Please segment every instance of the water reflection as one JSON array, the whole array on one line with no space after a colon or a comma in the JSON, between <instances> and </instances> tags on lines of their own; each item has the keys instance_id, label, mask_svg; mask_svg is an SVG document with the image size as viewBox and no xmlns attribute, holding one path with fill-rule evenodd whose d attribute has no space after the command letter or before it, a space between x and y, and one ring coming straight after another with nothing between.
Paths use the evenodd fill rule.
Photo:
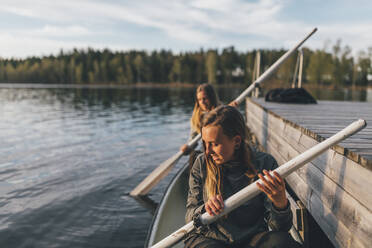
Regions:
<instances>
[{"instance_id":1,"label":"water reflection","mask_svg":"<svg viewBox=\"0 0 372 248\"><path fill-rule=\"evenodd\" d=\"M93 247L135 247L142 247L152 215L142 205L154 210L155 202L159 202L169 181L177 170L177 167L152 190L151 201L144 201L140 204L132 198L123 194L130 192L145 176L171 155L178 151L180 145L186 141L189 131L189 121L194 103L194 88L85 88L0 88L0 193L0 247ZM222 100L228 102L238 94L236 89L222 88L218 90Z\"/></svg>"}]
</instances>

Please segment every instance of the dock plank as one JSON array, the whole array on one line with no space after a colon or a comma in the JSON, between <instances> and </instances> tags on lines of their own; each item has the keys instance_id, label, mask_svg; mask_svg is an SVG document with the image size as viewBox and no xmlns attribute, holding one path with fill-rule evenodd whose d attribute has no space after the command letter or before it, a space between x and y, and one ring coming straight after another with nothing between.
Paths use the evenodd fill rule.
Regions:
<instances>
[{"instance_id":1,"label":"dock plank","mask_svg":"<svg viewBox=\"0 0 372 248\"><path fill-rule=\"evenodd\" d=\"M365 206L372 206L372 192L367 188L362 186L368 184L370 180L369 174L365 168L358 168L358 164L353 161L344 160L343 156L330 150L328 152L321 155L313 160L311 163L337 184L352 195ZM277 151L288 161L318 143L318 142L307 136L302 135L299 131L289 126L282 125L282 127L275 126L269 117L268 123L266 125L262 123L257 116L252 115L247 117L248 121L251 125L249 125L252 130L257 136L261 144L276 144L276 147L269 151ZM341 182L339 182L340 176L345 174L349 176ZM262 132L261 128L267 130L267 132ZM345 166L339 166L345 162ZM364 170L367 173L359 173ZM272 131L275 127L276 132Z\"/></svg>"},{"instance_id":2,"label":"dock plank","mask_svg":"<svg viewBox=\"0 0 372 248\"><path fill-rule=\"evenodd\" d=\"M363 119L367 121L367 127L355 135L340 143L341 146L363 157L371 167L372 163L372 103L364 102L320 101L318 101L318 104L286 104L267 102L262 98L252 99L252 100L264 108L287 120L288 120L317 134L322 137L327 138L331 136L352 122L358 119Z\"/></svg>"}]
</instances>

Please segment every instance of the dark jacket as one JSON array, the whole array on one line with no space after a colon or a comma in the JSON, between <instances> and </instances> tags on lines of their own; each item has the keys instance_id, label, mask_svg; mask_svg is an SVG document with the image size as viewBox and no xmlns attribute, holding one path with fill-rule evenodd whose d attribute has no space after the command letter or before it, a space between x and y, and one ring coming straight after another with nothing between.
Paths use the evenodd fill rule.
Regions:
<instances>
[{"instance_id":1,"label":"dark jacket","mask_svg":"<svg viewBox=\"0 0 372 248\"><path fill-rule=\"evenodd\" d=\"M288 231L292 225L292 213L289 204L285 210L278 211L273 205L263 192L258 195L227 215L227 218L223 217L207 227L202 229L197 229L194 233L202 234L203 236L223 241L227 243L233 243L248 239L252 237L256 234L268 230L269 226L271 230L282 231ZM185 218L187 222L191 221L195 215L205 213L204 204L208 200L203 190L206 177L206 166L204 154L200 154L196 160L190 173L188 197L186 207L187 209ZM222 191L223 199L225 200L232 195L244 187L248 185L250 180L244 174L246 170L242 164L238 162L231 161L222 165ZM253 157L252 162L259 173L264 169L269 170L274 170L277 166L277 162L271 155L261 152L252 152Z\"/></svg>"}]
</instances>

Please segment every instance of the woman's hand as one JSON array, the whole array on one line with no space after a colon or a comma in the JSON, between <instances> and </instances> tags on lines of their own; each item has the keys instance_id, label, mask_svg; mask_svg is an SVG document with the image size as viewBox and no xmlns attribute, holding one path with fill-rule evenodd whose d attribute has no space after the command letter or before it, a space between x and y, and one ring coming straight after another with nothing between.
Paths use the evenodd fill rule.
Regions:
<instances>
[{"instance_id":1,"label":"woman's hand","mask_svg":"<svg viewBox=\"0 0 372 248\"><path fill-rule=\"evenodd\" d=\"M180 151L182 151L184 153L188 153L190 151L190 147L186 144L185 144L180 147Z\"/></svg>"},{"instance_id":2,"label":"woman's hand","mask_svg":"<svg viewBox=\"0 0 372 248\"><path fill-rule=\"evenodd\" d=\"M223 199L221 195L217 195L213 197L208 199L207 203L205 203L205 209L208 213L208 214L212 216L217 215L221 213L224 207L224 203Z\"/></svg>"},{"instance_id":3,"label":"woman's hand","mask_svg":"<svg viewBox=\"0 0 372 248\"><path fill-rule=\"evenodd\" d=\"M236 108L238 105L239 104L235 101L233 101L228 104L228 105Z\"/></svg>"},{"instance_id":4,"label":"woman's hand","mask_svg":"<svg viewBox=\"0 0 372 248\"><path fill-rule=\"evenodd\" d=\"M267 195L277 209L284 209L287 207L288 201L285 191L285 183L283 179L278 173L274 171L272 176L267 170L263 170L263 173L266 175L267 179L265 179L263 175L260 173L258 175L261 180L262 180L263 184L257 183L258 188Z\"/></svg>"}]
</instances>

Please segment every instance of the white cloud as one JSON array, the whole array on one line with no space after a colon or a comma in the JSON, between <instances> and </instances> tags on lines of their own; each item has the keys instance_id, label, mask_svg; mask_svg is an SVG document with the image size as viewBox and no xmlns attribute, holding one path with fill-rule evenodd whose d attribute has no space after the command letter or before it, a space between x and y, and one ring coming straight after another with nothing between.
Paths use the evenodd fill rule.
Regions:
<instances>
[{"instance_id":1,"label":"white cloud","mask_svg":"<svg viewBox=\"0 0 372 248\"><path fill-rule=\"evenodd\" d=\"M319 25L319 30L310 41L305 45L313 49L325 49L329 52L332 52L331 49L333 45L335 45L338 39L342 40L341 46L343 47L347 45L352 49L352 55L357 56L358 52L362 50L366 51L368 47L372 47L372 33L368 32L372 27L372 22L357 23L339 24L327 24Z\"/></svg>"},{"instance_id":2,"label":"white cloud","mask_svg":"<svg viewBox=\"0 0 372 248\"><path fill-rule=\"evenodd\" d=\"M74 23L81 21L92 23L99 22L102 20L121 21L125 21L140 25L159 29L173 37L190 42L198 42L203 43L207 42L213 38L207 31L203 31L203 35L201 30L208 30L213 32L222 31L226 31L241 34L251 34L268 35L267 28L262 28L267 26L275 28L274 16L280 10L281 6L279 2L274 0L262 0L256 3L247 3L239 0L229 1L225 0L192 2L188 5L186 1L171 2L165 1L149 1L127 2L119 4L112 4L103 2L85 1L73 1L69 0L54 2L39 0L33 0L32 4L28 1L9 1L6 8L0 7L1 10L49 21L53 21L65 23ZM192 39L186 36L193 33ZM175 34L174 30L178 30Z\"/></svg>"},{"instance_id":3,"label":"white cloud","mask_svg":"<svg viewBox=\"0 0 372 248\"><path fill-rule=\"evenodd\" d=\"M1 11L10 13L16 15L28 17L35 17L35 16L32 10L30 9L20 7L16 7L8 6L1 5L0 8Z\"/></svg>"},{"instance_id":4,"label":"white cloud","mask_svg":"<svg viewBox=\"0 0 372 248\"><path fill-rule=\"evenodd\" d=\"M23 34L27 34L35 36L46 36L61 37L82 36L93 34L93 32L90 32L87 28L80 26L75 25L71 26L59 26L45 25L43 28L34 30L27 30L21 31ZM17 31L17 33L20 33L20 31Z\"/></svg>"},{"instance_id":5,"label":"white cloud","mask_svg":"<svg viewBox=\"0 0 372 248\"><path fill-rule=\"evenodd\" d=\"M113 44L109 45L101 43L93 42L62 41L54 40L42 37L26 36L19 37L17 36L5 33L0 33L0 47L4 47L8 49L1 50L0 55L2 57L11 58L9 57L20 58L30 56L48 56L52 54L58 54L61 49L70 51L74 48L83 49L90 47L96 49L103 49L108 48L112 50L127 50L132 48L124 46L125 45L120 46Z\"/></svg>"},{"instance_id":6,"label":"white cloud","mask_svg":"<svg viewBox=\"0 0 372 248\"><path fill-rule=\"evenodd\" d=\"M230 45L239 44L239 48L245 49L260 48L289 48L312 30L313 26L301 20L293 21L283 21L279 15L285 12L287 1L271 0L260 0L253 2L249 2L241 0L195 0L163 1L157 0L125 1L112 3L103 1L73 0L56 1L42 0L2 0L0 11L15 15L37 20L39 27L28 28L27 23L20 29L1 31L8 35L0 38L3 43L11 44L11 40L5 42L6 37L18 37L40 42L47 47L65 46L72 47L89 44L96 38L101 40L113 38L117 34L133 34L136 27L140 26L152 28L151 36L140 44L147 46L139 48L151 49L153 36L164 38L163 45L175 50L187 50L187 47L220 47L225 44ZM350 45L354 51L366 48L371 45L372 36L368 30L372 28L371 22L332 25L320 24L319 31L304 45L314 48L322 48L325 40L341 38L344 44ZM106 45L115 46L114 41L106 40ZM57 38L69 38L68 42L61 42ZM174 43L184 45L184 47L175 47ZM17 49L14 53L21 54ZM122 47L121 43L115 47ZM240 43L245 40L244 46ZM1 49L0 54L5 54ZM130 26L131 31L126 30ZM140 37L146 37L145 33Z\"/></svg>"}]
</instances>

